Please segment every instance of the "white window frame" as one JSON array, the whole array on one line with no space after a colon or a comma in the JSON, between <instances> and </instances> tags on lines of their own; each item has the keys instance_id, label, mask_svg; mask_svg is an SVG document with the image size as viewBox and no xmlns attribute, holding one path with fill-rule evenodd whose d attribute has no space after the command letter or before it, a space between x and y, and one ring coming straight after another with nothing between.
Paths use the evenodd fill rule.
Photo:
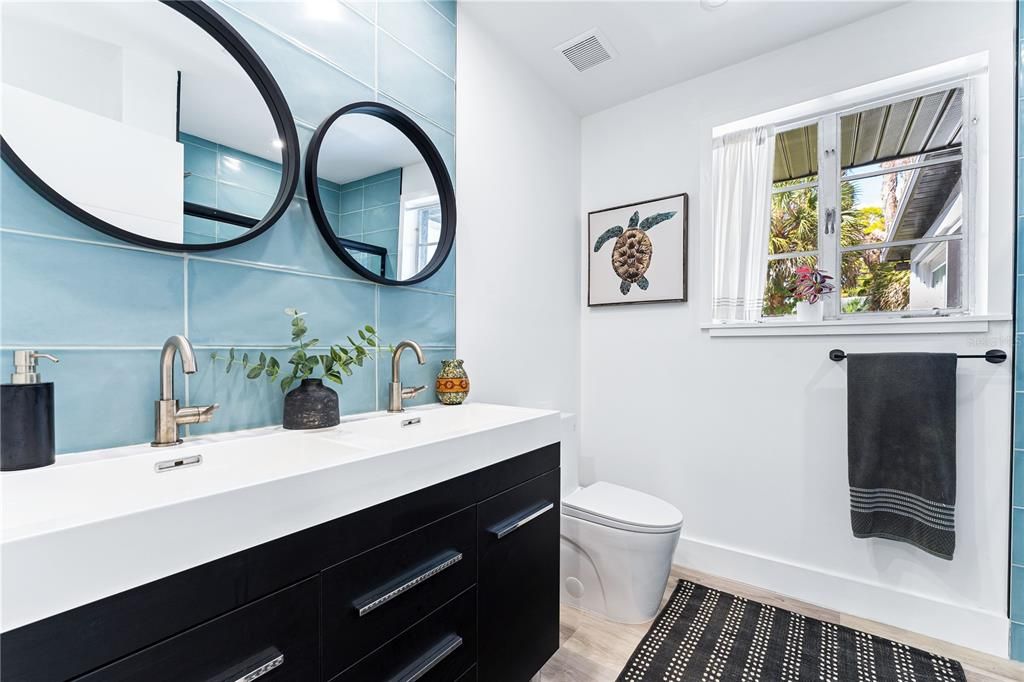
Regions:
<instances>
[{"instance_id":1,"label":"white window frame","mask_svg":"<svg viewBox=\"0 0 1024 682\"><path fill-rule=\"evenodd\" d=\"M768 261L816 254L818 268L834 276L836 288L833 294L822 298L825 322L844 322L960 316L969 316L975 308L973 295L975 220L976 216L974 200L977 175L976 153L977 135L977 109L973 79L969 76L935 81L925 86L893 93L858 103L776 123L776 134L814 124L818 125L818 172L817 181L773 190L774 194L817 185L818 192L818 230L817 251L769 254ZM840 117L909 99L954 88L963 88L963 133L961 145L961 160L962 224L960 237L928 237L891 243L891 245L918 244L933 242L961 241L960 294L961 306L934 310L875 311L852 313L843 313L841 303L840 265L843 253L881 248L877 244L841 247L840 187L843 181L850 181L895 172L888 169L860 172L844 178L839 164L840 152ZM795 316L765 316L761 314L757 322L778 325L796 323ZM949 162L953 159L918 162L899 169L903 171ZM830 223L827 219L829 210L833 211L833 229L827 233Z\"/></svg>"}]
</instances>

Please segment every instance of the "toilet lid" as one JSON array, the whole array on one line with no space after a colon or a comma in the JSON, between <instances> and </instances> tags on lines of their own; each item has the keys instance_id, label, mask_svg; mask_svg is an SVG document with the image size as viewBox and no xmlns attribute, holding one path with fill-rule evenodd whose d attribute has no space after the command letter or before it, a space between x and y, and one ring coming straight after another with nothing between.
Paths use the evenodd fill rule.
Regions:
<instances>
[{"instance_id":1,"label":"toilet lid","mask_svg":"<svg viewBox=\"0 0 1024 682\"><path fill-rule=\"evenodd\" d=\"M600 482L578 489L563 500L562 507L564 514L610 527L643 532L668 532L680 529L682 522L682 513L672 505L654 496L632 489L606 482Z\"/></svg>"}]
</instances>

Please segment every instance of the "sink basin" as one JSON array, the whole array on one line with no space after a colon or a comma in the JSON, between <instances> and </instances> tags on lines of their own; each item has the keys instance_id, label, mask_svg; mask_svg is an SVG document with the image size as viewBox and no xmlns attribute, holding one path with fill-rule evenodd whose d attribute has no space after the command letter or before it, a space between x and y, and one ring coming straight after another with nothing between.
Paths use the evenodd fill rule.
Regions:
<instances>
[{"instance_id":1,"label":"sink basin","mask_svg":"<svg viewBox=\"0 0 1024 682\"><path fill-rule=\"evenodd\" d=\"M64 455L51 467L6 473L0 479L0 511L3 517L3 541L11 541L27 535L67 525L76 525L245 487L350 461L367 451L349 443L308 438L302 433L279 432L273 434L218 442L202 440L171 448L132 447L98 459L87 454ZM156 470L158 463L164 463L161 473Z\"/></svg>"},{"instance_id":2,"label":"sink basin","mask_svg":"<svg viewBox=\"0 0 1024 682\"><path fill-rule=\"evenodd\" d=\"M328 430L287 431L274 427L202 437L171 448L152 448L147 444L58 456L56 464L45 468L0 474L0 559L1 630L6 631L413 492L559 441L558 412L481 404L413 408L401 414L355 416Z\"/></svg>"},{"instance_id":3,"label":"sink basin","mask_svg":"<svg viewBox=\"0 0 1024 682\"><path fill-rule=\"evenodd\" d=\"M361 442L369 446L391 443L400 444L433 442L477 431L493 429L516 421L524 416L522 409L488 404L471 404L456 406L430 406L425 408L411 409L400 413L343 423L334 433L324 432L321 437L335 441Z\"/></svg>"}]
</instances>

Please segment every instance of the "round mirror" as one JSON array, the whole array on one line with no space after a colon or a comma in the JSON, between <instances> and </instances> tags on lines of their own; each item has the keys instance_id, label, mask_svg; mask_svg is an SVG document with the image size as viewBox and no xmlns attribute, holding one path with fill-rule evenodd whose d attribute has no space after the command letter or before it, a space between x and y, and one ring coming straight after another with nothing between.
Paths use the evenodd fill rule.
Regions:
<instances>
[{"instance_id":1,"label":"round mirror","mask_svg":"<svg viewBox=\"0 0 1024 682\"><path fill-rule=\"evenodd\" d=\"M372 102L361 102L344 107L327 118L316 131L307 152L305 171L306 186L316 223L329 246L351 268L369 280L382 284L399 285L419 283L434 274L445 261L455 240L455 203L453 187L442 157L422 129L406 115L391 106Z\"/></svg>"},{"instance_id":2,"label":"round mirror","mask_svg":"<svg viewBox=\"0 0 1024 682\"><path fill-rule=\"evenodd\" d=\"M255 52L228 23L202 2L164 2L141 0L133 2L2 2L2 158L34 189L71 216L106 234L148 247L179 251L210 250L246 241L268 229L290 203L298 178L298 140L293 120L279 88Z\"/></svg>"}]
</instances>

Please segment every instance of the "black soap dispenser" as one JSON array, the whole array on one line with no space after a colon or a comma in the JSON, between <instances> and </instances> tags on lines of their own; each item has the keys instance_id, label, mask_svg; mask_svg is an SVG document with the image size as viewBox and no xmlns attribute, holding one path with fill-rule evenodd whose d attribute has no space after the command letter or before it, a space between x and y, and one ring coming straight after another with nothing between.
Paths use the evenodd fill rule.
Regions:
<instances>
[{"instance_id":1,"label":"black soap dispenser","mask_svg":"<svg viewBox=\"0 0 1024 682\"><path fill-rule=\"evenodd\" d=\"M59 359L51 355L30 350L16 350L14 354L14 372L11 376L11 383L0 385L0 472L36 468L55 463L54 388L53 382L42 382L37 370L37 360L41 357L58 363Z\"/></svg>"}]
</instances>

